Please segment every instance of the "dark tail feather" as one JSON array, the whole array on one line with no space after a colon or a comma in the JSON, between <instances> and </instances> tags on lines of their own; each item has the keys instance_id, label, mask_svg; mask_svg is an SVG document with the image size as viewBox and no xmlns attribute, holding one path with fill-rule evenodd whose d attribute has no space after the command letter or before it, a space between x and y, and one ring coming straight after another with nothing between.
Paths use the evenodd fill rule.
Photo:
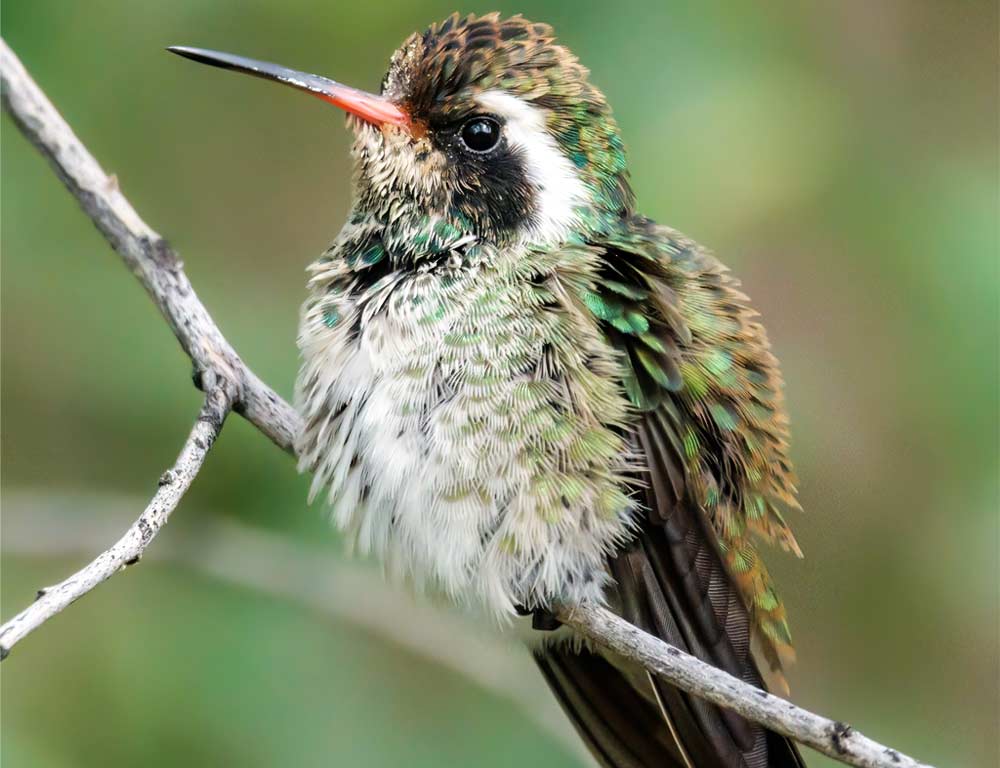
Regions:
<instances>
[{"instance_id":1,"label":"dark tail feather","mask_svg":"<svg viewBox=\"0 0 1000 768\"><path fill-rule=\"evenodd\" d=\"M787 739L680 690L621 660L613 663L603 656L569 644L536 650L535 659L562 706L595 757L604 768L806 768L796 747ZM692 652L755 685L763 685L750 655L737 653L741 663L734 665L734 651L728 640L740 634L730 622L730 634L699 631L691 595L673 587L685 580L679 574L661 572L660 556L671 549L662 539L652 545L663 532L658 531L639 538L638 546L619 553L610 564L616 582L611 594L613 607L629 621L683 649Z\"/></svg>"},{"instance_id":2,"label":"dark tail feather","mask_svg":"<svg viewBox=\"0 0 1000 768\"><path fill-rule=\"evenodd\" d=\"M654 698L644 697L635 690L625 675L602 657L583 649L578 653L572 649L559 647L536 650L534 657L549 685L585 743L603 768L688 768L664 722Z\"/></svg>"},{"instance_id":3,"label":"dark tail feather","mask_svg":"<svg viewBox=\"0 0 1000 768\"><path fill-rule=\"evenodd\" d=\"M746 768L756 761L750 756L711 754L711 741L700 731L701 723L691 708L692 698L670 685L645 675L627 675L602 656L585 649L575 650L570 645L535 650L534 657L548 684L583 740L602 768ZM766 758L765 768L806 768L795 746L787 738L765 731L760 734L766 741L766 750L754 750ZM641 691L644 681L648 687Z\"/></svg>"}]
</instances>

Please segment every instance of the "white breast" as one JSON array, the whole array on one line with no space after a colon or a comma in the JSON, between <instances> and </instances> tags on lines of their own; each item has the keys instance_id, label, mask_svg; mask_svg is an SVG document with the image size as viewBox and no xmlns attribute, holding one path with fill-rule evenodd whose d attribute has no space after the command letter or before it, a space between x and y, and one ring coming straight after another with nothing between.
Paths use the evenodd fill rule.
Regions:
<instances>
[{"instance_id":1,"label":"white breast","mask_svg":"<svg viewBox=\"0 0 1000 768\"><path fill-rule=\"evenodd\" d=\"M421 585L443 590L458 599L489 603L494 610L505 612L513 608L504 577L490 568L491 549L499 546L492 535L499 522L498 500L514 499L524 485L525 475L518 461L519 445L509 439L517 410L512 405L512 391L521 376L511 367L510 350L534 346L540 355L541 342L510 313L499 312L491 289L467 273L446 289L433 275L412 276L352 302L346 299L337 307L345 322L311 347L320 354L305 360L319 383L313 390L323 400L303 403L306 411L327 413L303 444L302 464L314 468L313 495L326 486L333 517L357 551L382 558L388 569ZM361 334L353 336L347 326L361 317ZM521 336L517 344L499 343L513 334ZM482 380L492 372L494 381Z\"/></svg>"},{"instance_id":2,"label":"white breast","mask_svg":"<svg viewBox=\"0 0 1000 768\"><path fill-rule=\"evenodd\" d=\"M607 430L605 446L621 439L601 424L567 379L571 359L580 378L582 360L596 360L603 371L611 369L611 352L596 346L560 345L561 363L551 357L553 337L567 338L572 317L538 309L537 289L529 280L501 279L470 268L395 273L363 292L325 292L308 303L299 338L304 360L295 397L307 426L299 440L300 468L314 472L312 496L326 490L334 520L355 550L381 558L389 573L464 603L485 608L496 617L513 615L517 606L547 605L553 599L600 600L606 580L605 557L629 535L632 507L621 482L626 460L618 451L573 452L597 431ZM606 380L587 372L590 390L607 385L609 393L598 397L611 424L621 420L625 407Z\"/></svg>"}]
</instances>

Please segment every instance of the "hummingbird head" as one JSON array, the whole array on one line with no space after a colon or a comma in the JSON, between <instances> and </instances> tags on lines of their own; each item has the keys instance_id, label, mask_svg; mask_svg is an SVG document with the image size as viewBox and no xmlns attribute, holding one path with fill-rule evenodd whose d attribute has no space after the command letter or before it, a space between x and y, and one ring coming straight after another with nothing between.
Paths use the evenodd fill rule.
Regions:
<instances>
[{"instance_id":1,"label":"hummingbird head","mask_svg":"<svg viewBox=\"0 0 1000 768\"><path fill-rule=\"evenodd\" d=\"M300 73L274 65L198 49L170 48L176 53L199 61L276 80L312 93L346 110L354 138L356 212L390 221L402 219L443 221L458 231L497 246L518 242L541 247L604 229L612 220L630 214L633 202L622 140L604 95L588 81L588 72L568 49L556 43L552 28L517 16L503 20L495 13L480 17L455 15L421 33L412 34L392 57L379 95L364 93L319 76Z\"/></svg>"}]
</instances>

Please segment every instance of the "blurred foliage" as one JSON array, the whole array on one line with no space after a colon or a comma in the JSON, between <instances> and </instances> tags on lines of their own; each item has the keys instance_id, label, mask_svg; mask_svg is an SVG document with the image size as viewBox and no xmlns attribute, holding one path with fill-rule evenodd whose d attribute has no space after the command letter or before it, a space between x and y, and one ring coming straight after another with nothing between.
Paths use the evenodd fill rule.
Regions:
<instances>
[{"instance_id":1,"label":"blurred foliage","mask_svg":"<svg viewBox=\"0 0 1000 768\"><path fill-rule=\"evenodd\" d=\"M550 22L589 67L615 107L629 147L641 210L713 247L741 277L764 316L786 373L805 514L792 517L807 560L772 557L790 611L800 659L790 678L797 702L862 726L870 735L943 767L996 766L998 583L997 10L993 2L625 0L610 5L540 0L496 8ZM454 9L435 0L340 3L316 0L268 2L6 0L1 11L4 37L145 218L186 255L188 273L225 333L261 376L288 396L297 364L294 340L305 266L337 232L349 204L348 137L336 112L290 91L185 63L161 51L168 44L202 45L267 59L375 89L392 50L408 34ZM148 566L103 588L28 640L2 670L4 766L243 765L569 766L576 760L508 704L378 638L327 623L303 610L163 566ZM5 118L2 127L3 486L145 492L171 461L199 404L181 352L149 302L38 156ZM288 459L235 418L171 527L182 527L191 509L232 516L294 536L335 543ZM3 616L77 563L6 558L3 562Z\"/></svg>"}]
</instances>

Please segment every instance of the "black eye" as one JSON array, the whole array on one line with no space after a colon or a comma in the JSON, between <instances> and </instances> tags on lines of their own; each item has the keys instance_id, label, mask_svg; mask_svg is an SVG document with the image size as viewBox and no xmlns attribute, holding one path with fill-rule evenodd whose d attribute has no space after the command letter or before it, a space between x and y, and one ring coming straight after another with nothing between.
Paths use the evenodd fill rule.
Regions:
<instances>
[{"instance_id":1,"label":"black eye","mask_svg":"<svg viewBox=\"0 0 1000 768\"><path fill-rule=\"evenodd\" d=\"M487 152L492 149L498 144L501 133L501 126L496 120L486 117L477 117L469 120L463 125L460 133L463 143L471 150L477 152Z\"/></svg>"}]
</instances>

